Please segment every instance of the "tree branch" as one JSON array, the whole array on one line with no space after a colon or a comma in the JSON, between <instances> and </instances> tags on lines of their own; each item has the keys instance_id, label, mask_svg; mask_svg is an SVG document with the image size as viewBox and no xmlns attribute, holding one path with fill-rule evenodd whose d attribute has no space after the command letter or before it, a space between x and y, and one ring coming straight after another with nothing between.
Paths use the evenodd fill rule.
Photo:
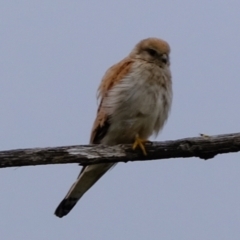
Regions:
<instances>
[{"instance_id":1,"label":"tree branch","mask_svg":"<svg viewBox=\"0 0 240 240\"><path fill-rule=\"evenodd\" d=\"M240 133L235 133L233 134L228 134L213 136L207 136L202 134L201 137L187 138L173 141L157 142L150 142L146 144L147 156L143 155L140 149L134 150L131 149L131 145L118 145L114 146L94 145L82 145L58 147L44 148L21 149L17 150L1 151L0 154L0 168L24 166L55 164L78 163L81 165L87 165L100 163L113 162L144 161L162 159L177 158L198 157L206 160L214 157L218 154L220 154L240 151Z\"/></svg>"}]
</instances>

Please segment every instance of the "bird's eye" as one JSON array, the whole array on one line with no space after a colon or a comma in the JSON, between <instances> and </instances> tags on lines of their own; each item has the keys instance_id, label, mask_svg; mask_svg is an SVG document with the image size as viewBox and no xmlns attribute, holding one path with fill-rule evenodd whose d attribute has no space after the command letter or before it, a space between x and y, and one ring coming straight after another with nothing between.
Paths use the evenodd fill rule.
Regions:
<instances>
[{"instance_id":1,"label":"bird's eye","mask_svg":"<svg viewBox=\"0 0 240 240\"><path fill-rule=\"evenodd\" d=\"M164 53L161 57L162 62L166 64L168 63L168 56L165 54Z\"/></svg>"},{"instance_id":2,"label":"bird's eye","mask_svg":"<svg viewBox=\"0 0 240 240\"><path fill-rule=\"evenodd\" d=\"M146 50L152 57L153 55L153 57L157 55L157 52L153 49L148 49Z\"/></svg>"}]
</instances>

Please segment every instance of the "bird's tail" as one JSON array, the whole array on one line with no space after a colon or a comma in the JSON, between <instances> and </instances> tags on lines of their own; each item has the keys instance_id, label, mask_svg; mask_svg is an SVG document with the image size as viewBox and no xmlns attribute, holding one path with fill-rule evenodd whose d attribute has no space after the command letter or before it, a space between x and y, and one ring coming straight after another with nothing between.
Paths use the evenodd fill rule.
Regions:
<instances>
[{"instance_id":1,"label":"bird's tail","mask_svg":"<svg viewBox=\"0 0 240 240\"><path fill-rule=\"evenodd\" d=\"M104 163L102 164L90 165L83 168L78 177L75 183L74 183L65 197L60 203L56 209L55 211L55 215L60 218L68 214L75 205L88 189L90 189L107 171L115 164L109 163Z\"/></svg>"}]
</instances>

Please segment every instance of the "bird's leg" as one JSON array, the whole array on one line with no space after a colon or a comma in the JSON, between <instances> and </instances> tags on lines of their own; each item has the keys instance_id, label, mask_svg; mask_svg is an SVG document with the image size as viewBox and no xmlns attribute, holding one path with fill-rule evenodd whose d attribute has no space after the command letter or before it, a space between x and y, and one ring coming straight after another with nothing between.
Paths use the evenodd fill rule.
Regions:
<instances>
[{"instance_id":1,"label":"bird's leg","mask_svg":"<svg viewBox=\"0 0 240 240\"><path fill-rule=\"evenodd\" d=\"M135 150L138 145L141 149L144 155L146 156L147 154L144 144L148 141L147 140L141 139L138 134L137 134L135 138L135 140L133 144L132 149Z\"/></svg>"}]
</instances>

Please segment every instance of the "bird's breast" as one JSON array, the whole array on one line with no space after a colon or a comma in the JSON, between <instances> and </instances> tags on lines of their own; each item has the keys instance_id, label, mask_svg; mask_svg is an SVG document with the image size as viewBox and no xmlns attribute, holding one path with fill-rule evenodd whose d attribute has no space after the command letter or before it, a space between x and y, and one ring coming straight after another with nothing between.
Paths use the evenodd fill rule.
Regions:
<instances>
[{"instance_id":1,"label":"bird's breast","mask_svg":"<svg viewBox=\"0 0 240 240\"><path fill-rule=\"evenodd\" d=\"M154 133L152 132L158 133L163 126L168 116L168 114L171 104L172 93L171 86L171 79L170 72L164 70L152 64L134 65L131 72L110 90L105 102L104 103L110 117L111 124L108 135L110 134L114 139L118 143L132 142L136 134L145 139L150 138L148 137Z\"/></svg>"}]
</instances>

